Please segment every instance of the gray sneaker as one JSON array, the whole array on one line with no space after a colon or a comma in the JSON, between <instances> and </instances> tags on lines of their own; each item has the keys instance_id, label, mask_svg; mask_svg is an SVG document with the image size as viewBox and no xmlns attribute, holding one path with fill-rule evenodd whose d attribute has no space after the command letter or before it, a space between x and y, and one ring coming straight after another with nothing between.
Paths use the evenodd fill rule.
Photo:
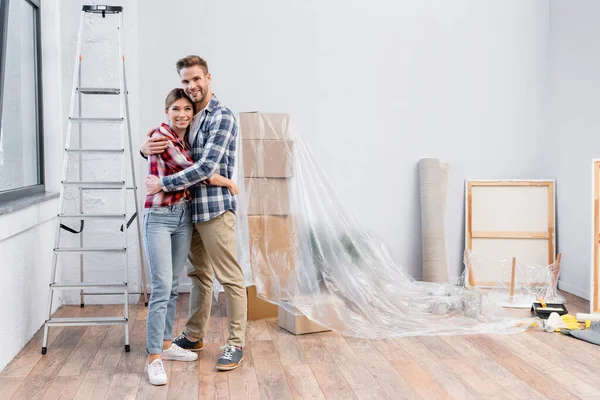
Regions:
<instances>
[{"instance_id":1,"label":"gray sneaker","mask_svg":"<svg viewBox=\"0 0 600 400\"><path fill-rule=\"evenodd\" d=\"M224 371L232 370L238 367L243 359L243 352L242 348L232 345L226 345L221 348L222 352L217 362L216 369Z\"/></svg>"}]
</instances>

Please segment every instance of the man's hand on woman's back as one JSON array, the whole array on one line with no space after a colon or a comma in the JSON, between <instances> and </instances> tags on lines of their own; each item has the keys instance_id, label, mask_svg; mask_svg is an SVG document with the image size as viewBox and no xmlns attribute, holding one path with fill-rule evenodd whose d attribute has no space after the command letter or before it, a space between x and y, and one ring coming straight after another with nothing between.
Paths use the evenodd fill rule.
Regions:
<instances>
[{"instance_id":1,"label":"man's hand on woman's back","mask_svg":"<svg viewBox=\"0 0 600 400\"><path fill-rule=\"evenodd\" d=\"M168 140L164 136L160 135L155 135L151 137L152 133L154 133L155 129L151 129L148 133L145 141L142 145L140 150L144 155L148 156L150 155L163 153L168 146Z\"/></svg>"}]
</instances>

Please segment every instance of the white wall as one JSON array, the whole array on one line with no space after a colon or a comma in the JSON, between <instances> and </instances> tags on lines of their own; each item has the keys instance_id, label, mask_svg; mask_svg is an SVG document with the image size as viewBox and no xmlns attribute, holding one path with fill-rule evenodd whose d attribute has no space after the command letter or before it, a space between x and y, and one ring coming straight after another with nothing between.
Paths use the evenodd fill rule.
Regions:
<instances>
[{"instance_id":1,"label":"white wall","mask_svg":"<svg viewBox=\"0 0 600 400\"><path fill-rule=\"evenodd\" d=\"M544 136L544 100L546 84L549 11L548 0L521 2L464 0L460 2L436 1L406 1L284 2L272 0L217 2L180 1L177 6L165 7L163 0L148 0L139 8L140 88L140 125L142 133L163 120L162 106L166 92L180 84L173 63L187 54L198 54L207 59L213 79L213 90L220 100L235 111L290 112L298 128L358 222L384 239L395 259L417 278L422 277L418 161L421 157L438 157L450 163L447 227L451 275L461 274L464 243L464 178L552 178L544 170L546 156L540 151L540 141Z\"/></svg>"},{"instance_id":2,"label":"white wall","mask_svg":"<svg viewBox=\"0 0 600 400\"><path fill-rule=\"evenodd\" d=\"M557 223L558 250L563 254L559 287L589 300L589 284L591 277L591 237L593 217L591 209L593 190L591 182L591 163L593 158L600 158L600 51L600 24L600 3L593 0L578 0L567 2L552 0L550 4L551 20L549 61L551 76L550 82L549 127L545 149L545 165L550 174L558 180L557 205L559 211Z\"/></svg>"},{"instance_id":3,"label":"white wall","mask_svg":"<svg viewBox=\"0 0 600 400\"><path fill-rule=\"evenodd\" d=\"M0 324L0 342L11 344L0 347L0 372L42 326L47 316L48 282L50 275L57 205L57 198L0 216L0 316L4 323ZM62 156L60 151L62 124L58 107L61 101L60 59L57 52L60 47L59 28L59 8L56 2L42 2L42 17L43 41L42 46L44 95L43 99L45 116L44 131L45 173L47 191L56 192L59 185L60 163ZM52 308L54 312L62 302L57 296Z\"/></svg>"},{"instance_id":4,"label":"white wall","mask_svg":"<svg viewBox=\"0 0 600 400\"><path fill-rule=\"evenodd\" d=\"M38 330L43 324L47 316L48 287L55 227L54 220L58 201L52 200L15 212L0 216L0 314L4 323L0 325L0 342L12 344L0 347L0 372ZM60 301L57 297L53 307L53 312L61 305Z\"/></svg>"}]
</instances>

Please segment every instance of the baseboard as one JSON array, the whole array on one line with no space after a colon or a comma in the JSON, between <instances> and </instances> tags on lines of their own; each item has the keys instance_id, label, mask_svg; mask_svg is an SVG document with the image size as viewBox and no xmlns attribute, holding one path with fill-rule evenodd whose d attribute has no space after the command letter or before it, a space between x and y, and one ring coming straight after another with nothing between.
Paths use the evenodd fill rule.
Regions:
<instances>
[{"instance_id":1,"label":"baseboard","mask_svg":"<svg viewBox=\"0 0 600 400\"><path fill-rule=\"evenodd\" d=\"M454 277L450 277L449 279L450 283L454 284L455 285L459 286L463 284L463 276L456 276Z\"/></svg>"},{"instance_id":2,"label":"baseboard","mask_svg":"<svg viewBox=\"0 0 600 400\"><path fill-rule=\"evenodd\" d=\"M461 276L456 276L454 277L449 277L449 283L453 285L459 286L462 285L463 281L463 277ZM423 282L423 279L421 278L415 278L415 281Z\"/></svg>"},{"instance_id":3,"label":"baseboard","mask_svg":"<svg viewBox=\"0 0 600 400\"><path fill-rule=\"evenodd\" d=\"M590 299L590 295L589 290L584 290L559 280L558 285L559 290L564 291L582 298L589 301Z\"/></svg>"}]
</instances>

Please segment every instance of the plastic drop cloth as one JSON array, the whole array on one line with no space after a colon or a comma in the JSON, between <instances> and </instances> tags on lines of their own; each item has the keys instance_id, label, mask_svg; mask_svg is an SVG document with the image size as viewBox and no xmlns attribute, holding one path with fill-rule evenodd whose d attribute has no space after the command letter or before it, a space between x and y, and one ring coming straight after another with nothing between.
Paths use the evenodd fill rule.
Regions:
<instances>
[{"instance_id":1,"label":"plastic drop cloth","mask_svg":"<svg viewBox=\"0 0 600 400\"><path fill-rule=\"evenodd\" d=\"M244 181L238 198L238 251L242 265L248 262L259 297L293 312L300 312L317 324L345 335L373 339L420 335L479 334L519 333L527 329L536 320L527 315L515 315L513 310L502 307L482 292L450 284L415 281L392 257L383 242L358 225L344 205L344 200L336 193L317 160L285 114L241 113L239 117L241 134L239 162Z\"/></svg>"},{"instance_id":2,"label":"plastic drop cloth","mask_svg":"<svg viewBox=\"0 0 600 400\"><path fill-rule=\"evenodd\" d=\"M466 250L464 256L465 270L463 274L463 286L486 293L490 298L505 307L519 308L530 308L532 304L540 299L546 303L565 304L566 300L558 290L559 261L549 265L541 265L519 261L515 259L513 268L513 258L487 254L482 254ZM490 274L496 279L489 279Z\"/></svg>"}]
</instances>

